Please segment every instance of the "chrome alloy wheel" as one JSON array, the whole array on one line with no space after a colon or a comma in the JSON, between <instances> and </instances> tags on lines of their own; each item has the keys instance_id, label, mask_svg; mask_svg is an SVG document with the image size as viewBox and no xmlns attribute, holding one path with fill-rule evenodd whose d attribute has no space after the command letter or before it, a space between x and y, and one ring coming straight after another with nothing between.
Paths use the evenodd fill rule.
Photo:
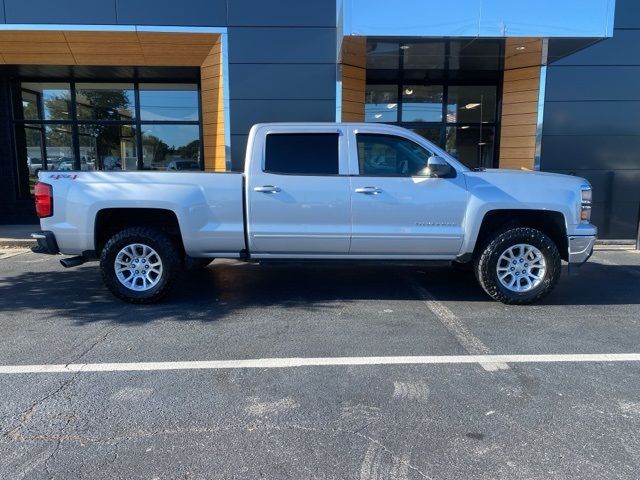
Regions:
<instances>
[{"instance_id":1,"label":"chrome alloy wheel","mask_svg":"<svg viewBox=\"0 0 640 480\"><path fill-rule=\"evenodd\" d=\"M146 291L157 285L161 278L163 270L162 260L156 251L152 248L146 245L138 243L134 243L126 246L120 250L115 259L114 264L114 268L118 281L127 288L139 292Z\"/></svg>"},{"instance_id":2,"label":"chrome alloy wheel","mask_svg":"<svg viewBox=\"0 0 640 480\"><path fill-rule=\"evenodd\" d=\"M515 292L527 292L535 288L545 279L546 267L544 256L538 248L528 244L517 244L506 249L501 255L497 263L497 273L500 283L509 290Z\"/></svg>"}]
</instances>

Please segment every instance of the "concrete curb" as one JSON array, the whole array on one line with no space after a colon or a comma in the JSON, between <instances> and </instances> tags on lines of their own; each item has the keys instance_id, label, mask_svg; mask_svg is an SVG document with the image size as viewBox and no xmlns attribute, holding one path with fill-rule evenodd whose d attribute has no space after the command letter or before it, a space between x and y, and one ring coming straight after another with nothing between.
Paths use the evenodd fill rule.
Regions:
<instances>
[{"instance_id":1,"label":"concrete curb","mask_svg":"<svg viewBox=\"0 0 640 480\"><path fill-rule=\"evenodd\" d=\"M0 238L0 247L9 248L30 248L37 245L37 241L33 239L20 239L4 238Z\"/></svg>"}]
</instances>

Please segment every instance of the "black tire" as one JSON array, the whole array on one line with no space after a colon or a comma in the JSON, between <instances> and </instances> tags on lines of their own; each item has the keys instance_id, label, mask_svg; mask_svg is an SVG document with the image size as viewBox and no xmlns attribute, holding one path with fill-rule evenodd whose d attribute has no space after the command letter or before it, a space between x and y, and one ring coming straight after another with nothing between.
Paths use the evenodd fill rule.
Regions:
<instances>
[{"instance_id":1,"label":"black tire","mask_svg":"<svg viewBox=\"0 0 640 480\"><path fill-rule=\"evenodd\" d=\"M215 260L212 258L196 258L185 256L184 261L184 269L187 271L196 271L201 270L205 268Z\"/></svg>"},{"instance_id":2,"label":"black tire","mask_svg":"<svg viewBox=\"0 0 640 480\"><path fill-rule=\"evenodd\" d=\"M561 270L561 258L557 245L546 235L537 229L525 227L517 227L499 232L480 248L474 264L474 272L480 284L487 294L496 300L506 304L521 305L534 303L540 300L554 289L559 279ZM546 270L541 282L536 286L527 291L521 292L516 292L504 286L499 279L497 270L499 258L509 248L520 244L527 244L536 248L541 252L544 259Z\"/></svg>"},{"instance_id":3,"label":"black tire","mask_svg":"<svg viewBox=\"0 0 640 480\"><path fill-rule=\"evenodd\" d=\"M119 232L109 239L102 251L100 259L100 265L103 281L113 295L120 299L133 304L145 304L156 303L166 296L182 273L182 255L177 245L167 234L158 229L147 227L132 227ZM123 248L134 243L139 243L151 247L161 259L162 271L156 284L147 290L137 291L127 287L118 279L114 265L116 257Z\"/></svg>"}]
</instances>

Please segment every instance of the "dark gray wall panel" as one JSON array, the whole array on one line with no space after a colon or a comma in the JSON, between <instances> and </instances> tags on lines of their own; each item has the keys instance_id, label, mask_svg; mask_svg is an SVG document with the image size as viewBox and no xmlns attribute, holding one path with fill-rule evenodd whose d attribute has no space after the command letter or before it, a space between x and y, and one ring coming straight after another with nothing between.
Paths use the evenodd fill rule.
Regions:
<instances>
[{"instance_id":1,"label":"dark gray wall panel","mask_svg":"<svg viewBox=\"0 0 640 480\"><path fill-rule=\"evenodd\" d=\"M549 102L545 103L543 135L640 135L640 102L599 102Z\"/></svg>"},{"instance_id":2,"label":"dark gray wall panel","mask_svg":"<svg viewBox=\"0 0 640 480\"><path fill-rule=\"evenodd\" d=\"M335 99L336 89L336 66L332 64L293 65L289 64L233 64L229 66L230 90L231 98L238 99Z\"/></svg>"},{"instance_id":3,"label":"dark gray wall panel","mask_svg":"<svg viewBox=\"0 0 640 480\"><path fill-rule=\"evenodd\" d=\"M5 0L6 23L21 23L30 24L35 23L52 24L116 24L116 9L115 0Z\"/></svg>"},{"instance_id":4,"label":"dark gray wall panel","mask_svg":"<svg viewBox=\"0 0 640 480\"><path fill-rule=\"evenodd\" d=\"M612 66L604 68L599 66L569 66L565 67L549 67L547 78L545 98L547 102L551 101L602 100L640 100L640 66Z\"/></svg>"},{"instance_id":5,"label":"dark gray wall panel","mask_svg":"<svg viewBox=\"0 0 640 480\"><path fill-rule=\"evenodd\" d=\"M336 27L336 0L231 0L228 7L228 22L230 26L301 26Z\"/></svg>"},{"instance_id":6,"label":"dark gray wall panel","mask_svg":"<svg viewBox=\"0 0 640 480\"><path fill-rule=\"evenodd\" d=\"M597 43L585 49L575 53L563 59L554 62L553 66L572 65L640 65L640 57L637 53L637 49L640 42L640 30L616 30L613 37Z\"/></svg>"},{"instance_id":7,"label":"dark gray wall panel","mask_svg":"<svg viewBox=\"0 0 640 480\"><path fill-rule=\"evenodd\" d=\"M638 203L628 202L625 203L602 204L598 203L594 204L592 208L592 222L599 228L598 237L602 239L636 239L638 220Z\"/></svg>"},{"instance_id":8,"label":"dark gray wall panel","mask_svg":"<svg viewBox=\"0 0 640 480\"><path fill-rule=\"evenodd\" d=\"M118 24L155 25L198 26L226 26L226 0L181 0L175 1L161 0L117 0Z\"/></svg>"},{"instance_id":9,"label":"dark gray wall panel","mask_svg":"<svg viewBox=\"0 0 640 480\"><path fill-rule=\"evenodd\" d=\"M614 23L614 28L640 28L640 2L637 0L616 0L616 9Z\"/></svg>"},{"instance_id":10,"label":"dark gray wall panel","mask_svg":"<svg viewBox=\"0 0 640 480\"><path fill-rule=\"evenodd\" d=\"M237 28L229 28L229 63L336 63L336 28Z\"/></svg>"},{"instance_id":11,"label":"dark gray wall panel","mask_svg":"<svg viewBox=\"0 0 640 480\"><path fill-rule=\"evenodd\" d=\"M559 173L579 176L586 178L593 185L593 197L595 203L626 203L630 202L640 203L640 171L640 167L635 170L582 170L578 169L564 170L547 170Z\"/></svg>"},{"instance_id":12,"label":"dark gray wall panel","mask_svg":"<svg viewBox=\"0 0 640 480\"><path fill-rule=\"evenodd\" d=\"M243 171L245 158L246 148L248 137L248 135L231 135L231 147L232 167L231 167L233 171Z\"/></svg>"},{"instance_id":13,"label":"dark gray wall panel","mask_svg":"<svg viewBox=\"0 0 640 480\"><path fill-rule=\"evenodd\" d=\"M254 123L269 122L328 122L335 121L335 100L298 100L283 99L279 100L230 100L230 106L231 126L230 130L232 134L248 134L249 130Z\"/></svg>"},{"instance_id":14,"label":"dark gray wall panel","mask_svg":"<svg viewBox=\"0 0 640 480\"><path fill-rule=\"evenodd\" d=\"M626 169L640 169L640 136L600 136L596 135L586 136L581 135L573 136L557 136L543 135L543 157L541 157L541 166L545 168L572 170L577 171L599 169L615 170Z\"/></svg>"}]
</instances>

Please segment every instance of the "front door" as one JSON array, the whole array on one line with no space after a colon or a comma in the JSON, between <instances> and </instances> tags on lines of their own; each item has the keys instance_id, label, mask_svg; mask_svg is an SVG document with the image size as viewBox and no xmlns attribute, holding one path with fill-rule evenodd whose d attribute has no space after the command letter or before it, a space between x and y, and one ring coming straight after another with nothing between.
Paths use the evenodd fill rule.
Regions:
<instances>
[{"instance_id":1,"label":"front door","mask_svg":"<svg viewBox=\"0 0 640 480\"><path fill-rule=\"evenodd\" d=\"M257 257L266 256L286 257L290 256L348 255L351 230L350 187L346 155L340 155L340 151L346 151L346 142L338 127L333 126L298 129L292 126L280 131L279 127L265 127L270 130L265 135L255 135L260 139L264 139L264 145L254 145L254 152L263 152L262 163L254 157L249 176L250 183L247 187L248 205L248 232L251 252Z\"/></svg>"},{"instance_id":2,"label":"front door","mask_svg":"<svg viewBox=\"0 0 640 480\"><path fill-rule=\"evenodd\" d=\"M452 175L444 178L433 178L427 168L427 161L433 153L409 139L394 135L356 132L351 154L358 159L358 175L351 177L352 219L352 237L350 254L359 255L446 256L458 254L463 240L463 222L467 200L467 193L463 176L452 171Z\"/></svg>"}]
</instances>

